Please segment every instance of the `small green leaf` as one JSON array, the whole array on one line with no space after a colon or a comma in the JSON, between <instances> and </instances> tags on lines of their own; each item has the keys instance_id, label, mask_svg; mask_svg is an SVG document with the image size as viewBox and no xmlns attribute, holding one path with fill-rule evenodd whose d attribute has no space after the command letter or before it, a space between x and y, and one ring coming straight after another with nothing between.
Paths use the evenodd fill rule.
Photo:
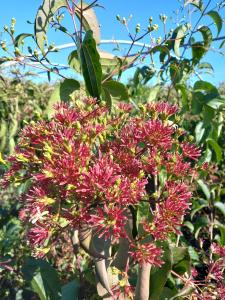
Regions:
<instances>
[{"instance_id":1,"label":"small green leaf","mask_svg":"<svg viewBox=\"0 0 225 300\"><path fill-rule=\"evenodd\" d=\"M163 63L165 59L166 56L170 57L170 52L168 48L166 46L162 45L158 45L154 47L150 50L150 53L153 53L160 52L160 62Z\"/></svg>"},{"instance_id":2,"label":"small green leaf","mask_svg":"<svg viewBox=\"0 0 225 300\"><path fill-rule=\"evenodd\" d=\"M198 28L198 31L202 34L204 42L204 46L206 50L208 50L212 42L213 38L212 32L211 31L209 27L207 26L200 26L202 27Z\"/></svg>"},{"instance_id":3,"label":"small green leaf","mask_svg":"<svg viewBox=\"0 0 225 300\"><path fill-rule=\"evenodd\" d=\"M190 256L187 247L172 247L171 249L172 253L173 269L174 270L179 274L183 274L186 272L190 273L190 266L191 268L190 260Z\"/></svg>"},{"instance_id":4,"label":"small green leaf","mask_svg":"<svg viewBox=\"0 0 225 300\"><path fill-rule=\"evenodd\" d=\"M219 163L221 161L222 157L222 150L218 143L214 140L212 139L207 139L207 142L211 147L214 151L216 155L217 163Z\"/></svg>"},{"instance_id":5,"label":"small green leaf","mask_svg":"<svg viewBox=\"0 0 225 300\"><path fill-rule=\"evenodd\" d=\"M35 23L35 29L34 27L35 36L37 44L44 55L44 47L47 41L47 36L46 36L49 24L52 19L54 15L60 8L65 7L66 7L66 0L44 0L42 4L39 8L36 16Z\"/></svg>"},{"instance_id":6,"label":"small green leaf","mask_svg":"<svg viewBox=\"0 0 225 300\"><path fill-rule=\"evenodd\" d=\"M211 71L209 72L213 72L214 71L213 67L210 63L204 62L202 63L201 63L198 65L198 69L205 69Z\"/></svg>"},{"instance_id":7,"label":"small green leaf","mask_svg":"<svg viewBox=\"0 0 225 300\"><path fill-rule=\"evenodd\" d=\"M225 107L225 98L215 98L207 102L207 106L208 106L216 110L220 109L221 107Z\"/></svg>"},{"instance_id":8,"label":"small green leaf","mask_svg":"<svg viewBox=\"0 0 225 300\"><path fill-rule=\"evenodd\" d=\"M77 81L73 79L65 79L65 80L55 87L54 91L53 91L48 103L45 113L50 117L53 114L54 110L53 108L54 104L58 103L59 102L69 102L71 99L71 95L72 93L80 88L80 83Z\"/></svg>"},{"instance_id":9,"label":"small green leaf","mask_svg":"<svg viewBox=\"0 0 225 300\"><path fill-rule=\"evenodd\" d=\"M149 95L148 98L148 102L151 102L156 99L157 96L161 88L161 86L162 85L158 84L152 87L150 87Z\"/></svg>"},{"instance_id":10,"label":"small green leaf","mask_svg":"<svg viewBox=\"0 0 225 300\"><path fill-rule=\"evenodd\" d=\"M184 39L186 35L184 34L187 32L188 28L186 25L181 25L175 29L172 36L172 40L174 41L173 44L173 48L175 53L177 57L180 57L180 46Z\"/></svg>"},{"instance_id":11,"label":"small green leaf","mask_svg":"<svg viewBox=\"0 0 225 300\"><path fill-rule=\"evenodd\" d=\"M199 144L201 141L204 135L205 131L204 123L201 121L199 122L198 122L195 128L195 139L197 144Z\"/></svg>"},{"instance_id":12,"label":"small green leaf","mask_svg":"<svg viewBox=\"0 0 225 300\"><path fill-rule=\"evenodd\" d=\"M79 58L78 52L79 51L75 50L71 52L68 57L68 63L70 67L76 71L76 72L81 73L81 66Z\"/></svg>"},{"instance_id":13,"label":"small green leaf","mask_svg":"<svg viewBox=\"0 0 225 300\"><path fill-rule=\"evenodd\" d=\"M197 181L197 182L199 186L205 195L207 200L210 199L210 191L207 185L200 179L198 180Z\"/></svg>"},{"instance_id":14,"label":"small green leaf","mask_svg":"<svg viewBox=\"0 0 225 300\"><path fill-rule=\"evenodd\" d=\"M127 89L124 84L121 83L116 81L110 80L103 83L102 86L104 90L107 90L110 95L112 100L117 101L128 101L129 99L129 97Z\"/></svg>"},{"instance_id":15,"label":"small green leaf","mask_svg":"<svg viewBox=\"0 0 225 300\"><path fill-rule=\"evenodd\" d=\"M213 20L213 21L215 24L217 28L217 36L218 36L222 28L223 22L223 20L217 11L213 11L213 10L207 13L207 15L209 15Z\"/></svg>"},{"instance_id":16,"label":"small green leaf","mask_svg":"<svg viewBox=\"0 0 225 300\"><path fill-rule=\"evenodd\" d=\"M220 210L220 211L224 216L225 218L225 204L221 202L217 201L219 202L215 202L214 205L214 207Z\"/></svg>"},{"instance_id":17,"label":"small green leaf","mask_svg":"<svg viewBox=\"0 0 225 300\"><path fill-rule=\"evenodd\" d=\"M33 35L28 33L21 33L23 34L19 34L15 39L14 45L15 47L19 47L25 38L29 37L33 37Z\"/></svg>"},{"instance_id":18,"label":"small green leaf","mask_svg":"<svg viewBox=\"0 0 225 300\"><path fill-rule=\"evenodd\" d=\"M223 48L225 44L225 40L223 40L219 47L219 49L222 49Z\"/></svg>"},{"instance_id":19,"label":"small green leaf","mask_svg":"<svg viewBox=\"0 0 225 300\"><path fill-rule=\"evenodd\" d=\"M87 31L83 42L81 46L80 53L81 64L82 72L87 90L91 96L96 98L100 101L101 91L102 69L101 66L100 61L100 57L96 47L96 43L93 37L93 35L92 31Z\"/></svg>"}]
</instances>

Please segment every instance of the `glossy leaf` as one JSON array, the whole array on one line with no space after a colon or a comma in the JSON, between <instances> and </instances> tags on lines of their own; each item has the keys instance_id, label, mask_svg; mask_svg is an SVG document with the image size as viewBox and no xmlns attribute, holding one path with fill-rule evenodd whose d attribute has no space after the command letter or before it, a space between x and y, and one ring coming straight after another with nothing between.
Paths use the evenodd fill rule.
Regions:
<instances>
[{"instance_id":1,"label":"glossy leaf","mask_svg":"<svg viewBox=\"0 0 225 300\"><path fill-rule=\"evenodd\" d=\"M103 83L102 86L104 90L107 90L111 97L112 101L128 101L129 99L129 97L127 89L124 84L121 83L116 81L110 80Z\"/></svg>"},{"instance_id":2,"label":"glossy leaf","mask_svg":"<svg viewBox=\"0 0 225 300\"><path fill-rule=\"evenodd\" d=\"M162 246L164 251L164 253L162 259L165 263L159 268L154 267L151 271L150 282L150 299L153 300L157 300L159 299L167 280L169 275L172 268L172 254L168 242L164 242Z\"/></svg>"},{"instance_id":3,"label":"glossy leaf","mask_svg":"<svg viewBox=\"0 0 225 300\"><path fill-rule=\"evenodd\" d=\"M83 42L81 46L80 53L81 64L82 72L87 90L91 96L100 100L101 92L102 69L101 66L100 61L100 57L96 47L96 43L93 37L93 35L92 31L87 31Z\"/></svg>"},{"instance_id":4,"label":"glossy leaf","mask_svg":"<svg viewBox=\"0 0 225 300\"><path fill-rule=\"evenodd\" d=\"M48 105L46 109L46 114L50 117L54 112L54 107L53 109L54 104L58 103L59 102L69 102L71 99L71 95L72 93L80 88L80 84L77 80L71 79L65 79L65 80L55 87L55 88L49 100Z\"/></svg>"},{"instance_id":5,"label":"glossy leaf","mask_svg":"<svg viewBox=\"0 0 225 300\"><path fill-rule=\"evenodd\" d=\"M174 52L178 58L179 56L180 58L180 46L183 41L183 39L184 39L186 35L184 34L186 33L188 28L187 27L186 25L182 25L177 28L176 28L174 32L173 31L172 40L174 41L173 44L173 48Z\"/></svg>"},{"instance_id":6,"label":"glossy leaf","mask_svg":"<svg viewBox=\"0 0 225 300\"><path fill-rule=\"evenodd\" d=\"M212 139L207 139L207 142L211 147L214 151L216 155L216 159L218 163L221 161L222 157L222 150L218 143L214 140Z\"/></svg>"},{"instance_id":7,"label":"glossy leaf","mask_svg":"<svg viewBox=\"0 0 225 300\"><path fill-rule=\"evenodd\" d=\"M218 209L223 215L225 218L225 204L221 202L217 201L219 202L215 202L214 205L214 207Z\"/></svg>"},{"instance_id":8,"label":"glossy leaf","mask_svg":"<svg viewBox=\"0 0 225 300\"><path fill-rule=\"evenodd\" d=\"M223 20L220 15L217 11L213 11L213 10L207 13L207 15L209 15L213 20L213 21L215 24L217 28L217 36L218 36L222 28L223 22Z\"/></svg>"},{"instance_id":9,"label":"glossy leaf","mask_svg":"<svg viewBox=\"0 0 225 300\"><path fill-rule=\"evenodd\" d=\"M23 33L21 34L20 34L15 38L15 42L14 43L15 47L19 47L22 43L25 38L29 37L33 37L33 35L28 33Z\"/></svg>"},{"instance_id":10,"label":"glossy leaf","mask_svg":"<svg viewBox=\"0 0 225 300\"><path fill-rule=\"evenodd\" d=\"M76 72L81 73L81 66L79 57L78 52L79 51L75 50L71 52L68 57L68 63L70 67L76 71Z\"/></svg>"},{"instance_id":11,"label":"glossy leaf","mask_svg":"<svg viewBox=\"0 0 225 300\"><path fill-rule=\"evenodd\" d=\"M33 290L37 293L41 300L61 300L61 290L60 281L58 277L58 275L56 271L48 262L43 260L30 258L26 261L22 271L24 275L25 280L31 284Z\"/></svg>"},{"instance_id":12,"label":"glossy leaf","mask_svg":"<svg viewBox=\"0 0 225 300\"><path fill-rule=\"evenodd\" d=\"M206 199L210 199L210 191L207 185L200 179L198 180L197 181L197 182L199 186L205 195L206 197Z\"/></svg>"}]
</instances>

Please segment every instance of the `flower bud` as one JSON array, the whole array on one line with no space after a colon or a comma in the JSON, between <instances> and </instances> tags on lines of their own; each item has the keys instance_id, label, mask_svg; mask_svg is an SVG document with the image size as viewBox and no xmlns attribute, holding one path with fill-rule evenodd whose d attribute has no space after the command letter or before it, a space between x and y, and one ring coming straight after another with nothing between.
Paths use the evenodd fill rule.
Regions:
<instances>
[{"instance_id":1,"label":"flower bud","mask_svg":"<svg viewBox=\"0 0 225 300\"><path fill-rule=\"evenodd\" d=\"M121 19L120 15L117 15L116 18L118 21L121 21Z\"/></svg>"},{"instance_id":2,"label":"flower bud","mask_svg":"<svg viewBox=\"0 0 225 300\"><path fill-rule=\"evenodd\" d=\"M1 41L0 44L1 48L5 51L7 51L7 47L5 42Z\"/></svg>"},{"instance_id":3,"label":"flower bud","mask_svg":"<svg viewBox=\"0 0 225 300\"><path fill-rule=\"evenodd\" d=\"M5 24L4 29L7 33L8 31L8 26L6 25Z\"/></svg>"},{"instance_id":4,"label":"flower bud","mask_svg":"<svg viewBox=\"0 0 225 300\"><path fill-rule=\"evenodd\" d=\"M12 25L10 28L11 35L12 34L14 34L15 30L14 26Z\"/></svg>"},{"instance_id":5,"label":"flower bud","mask_svg":"<svg viewBox=\"0 0 225 300\"><path fill-rule=\"evenodd\" d=\"M140 24L137 24L136 27L136 33L140 32Z\"/></svg>"},{"instance_id":6,"label":"flower bud","mask_svg":"<svg viewBox=\"0 0 225 300\"><path fill-rule=\"evenodd\" d=\"M16 56L21 56L21 52L20 52L19 48L16 47L14 52Z\"/></svg>"},{"instance_id":7,"label":"flower bud","mask_svg":"<svg viewBox=\"0 0 225 300\"><path fill-rule=\"evenodd\" d=\"M16 19L14 18L11 19L11 24L12 26L16 24Z\"/></svg>"}]
</instances>

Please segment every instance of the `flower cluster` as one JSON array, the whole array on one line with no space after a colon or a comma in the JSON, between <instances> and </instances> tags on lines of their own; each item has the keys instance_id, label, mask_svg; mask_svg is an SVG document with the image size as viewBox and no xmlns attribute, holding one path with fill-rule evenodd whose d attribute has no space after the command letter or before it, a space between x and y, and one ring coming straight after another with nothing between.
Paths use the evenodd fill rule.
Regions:
<instances>
[{"instance_id":1,"label":"flower cluster","mask_svg":"<svg viewBox=\"0 0 225 300\"><path fill-rule=\"evenodd\" d=\"M23 207L20 213L20 218L29 225L27 237L31 246L38 256L44 256L65 230L79 230L84 224L99 236L116 243L122 238L127 239L130 245L130 253L134 261L141 264L148 262L159 267L162 263L161 259L162 249L156 246L155 241L168 239L168 235L179 232L183 218L189 207L189 201L191 197L190 182L197 173L196 161L200 155L200 150L188 142L185 132L177 127L175 115L179 111L176 106L161 102L154 104L147 104L137 111L129 104L120 103L116 111L110 114L106 107L99 106L94 99L89 98L76 104L76 107L70 107L64 104L60 104L55 107L56 112L50 121L43 121L27 125L21 133L19 143L16 148L15 154L8 159L12 166L5 176L4 185L14 182L18 184L29 182L30 187L21 199ZM142 203L146 203L147 209L140 221L141 231L136 239L128 235L126 226L128 219L126 211L131 207L136 211ZM151 243L145 241L146 236L151 236Z\"/></svg>"}]
</instances>

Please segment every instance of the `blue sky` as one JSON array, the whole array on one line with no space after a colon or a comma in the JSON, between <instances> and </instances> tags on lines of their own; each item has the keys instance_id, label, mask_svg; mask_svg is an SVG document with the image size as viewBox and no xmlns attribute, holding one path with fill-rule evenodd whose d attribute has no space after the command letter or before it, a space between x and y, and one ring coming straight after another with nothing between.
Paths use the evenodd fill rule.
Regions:
<instances>
[{"instance_id":1,"label":"blue sky","mask_svg":"<svg viewBox=\"0 0 225 300\"><path fill-rule=\"evenodd\" d=\"M118 13L122 17L129 17L130 14L134 15L130 24L131 31L134 29L136 24L139 23L145 28L150 16L152 16L155 23L159 23L159 14L163 13L176 19L174 12L179 6L178 0L101 0L98 2L105 7L103 8L97 8L96 11L99 21L101 25L102 39L128 39L128 35L124 27L119 24L115 17ZM1 4L0 32L5 24L10 24L11 17L17 18L16 31L18 34L22 32L33 32L33 25L27 24L27 20L33 22L37 10L42 1L42 0L12 0L8 2L4 0ZM225 58L215 52L211 52L205 59L214 65L215 73L212 77L207 76L203 78L214 83L218 83L225 80ZM53 42L57 45L69 42L72 42L61 33L56 33L49 31L49 41ZM64 64L66 63L66 58L71 49L62 52L57 58L57 62ZM169 21L170 23L169 27L175 28L177 25ZM70 27L70 19L66 20L66 25ZM155 37L162 34L161 27ZM212 0L212 6L215 6L217 0ZM103 49L112 50L112 47L108 47L104 46ZM128 77L132 75L132 71L130 71L127 76ZM224 18L225 9L221 12ZM225 31L223 30L220 35L225 35Z\"/></svg>"}]
</instances>

